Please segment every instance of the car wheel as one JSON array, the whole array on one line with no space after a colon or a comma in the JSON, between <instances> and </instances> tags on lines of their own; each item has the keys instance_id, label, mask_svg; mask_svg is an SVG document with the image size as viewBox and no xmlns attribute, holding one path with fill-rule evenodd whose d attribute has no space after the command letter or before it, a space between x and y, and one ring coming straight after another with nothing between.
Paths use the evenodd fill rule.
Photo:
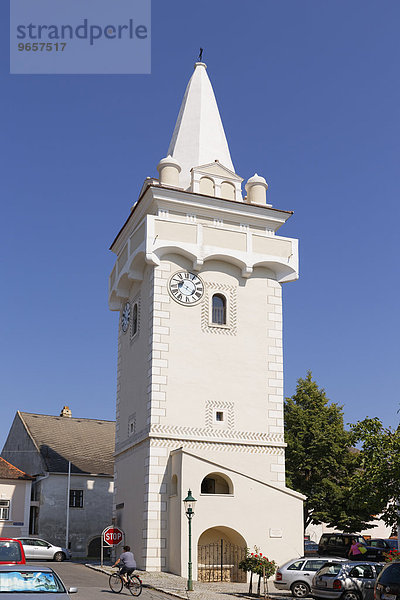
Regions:
<instances>
[{"instance_id":1,"label":"car wheel","mask_svg":"<svg viewBox=\"0 0 400 600\"><path fill-rule=\"evenodd\" d=\"M53 560L57 562L61 562L65 560L66 557L64 553L60 551L58 552L56 552L53 558Z\"/></svg>"},{"instance_id":2,"label":"car wheel","mask_svg":"<svg viewBox=\"0 0 400 600\"><path fill-rule=\"evenodd\" d=\"M291 591L293 596L297 598L303 598L307 597L310 593L310 588L308 584L304 582L299 581L294 583L291 586Z\"/></svg>"},{"instance_id":3,"label":"car wheel","mask_svg":"<svg viewBox=\"0 0 400 600\"><path fill-rule=\"evenodd\" d=\"M351 590L350 591L344 592L342 596L342 599L345 600L360 600L360 595L357 591Z\"/></svg>"}]
</instances>

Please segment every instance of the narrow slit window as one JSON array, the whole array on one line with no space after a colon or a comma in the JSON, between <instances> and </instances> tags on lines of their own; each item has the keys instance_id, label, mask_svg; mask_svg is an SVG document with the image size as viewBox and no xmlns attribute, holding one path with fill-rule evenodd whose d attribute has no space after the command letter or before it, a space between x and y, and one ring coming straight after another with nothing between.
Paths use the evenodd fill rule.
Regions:
<instances>
[{"instance_id":1,"label":"narrow slit window","mask_svg":"<svg viewBox=\"0 0 400 600\"><path fill-rule=\"evenodd\" d=\"M138 305L136 302L133 307L132 316L132 337L135 336L138 330Z\"/></svg>"},{"instance_id":2,"label":"narrow slit window","mask_svg":"<svg viewBox=\"0 0 400 600\"><path fill-rule=\"evenodd\" d=\"M224 415L222 411L217 411L215 417L217 422L223 422L224 420Z\"/></svg>"},{"instance_id":3,"label":"narrow slit window","mask_svg":"<svg viewBox=\"0 0 400 600\"><path fill-rule=\"evenodd\" d=\"M215 294L212 298L212 324L225 325L226 323L226 298L221 294Z\"/></svg>"}]
</instances>

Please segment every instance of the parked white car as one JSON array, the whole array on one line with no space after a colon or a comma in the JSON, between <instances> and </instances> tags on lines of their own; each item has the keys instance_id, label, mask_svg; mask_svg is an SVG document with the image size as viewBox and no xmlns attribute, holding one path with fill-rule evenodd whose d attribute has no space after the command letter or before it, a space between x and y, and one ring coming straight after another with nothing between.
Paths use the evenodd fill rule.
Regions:
<instances>
[{"instance_id":1,"label":"parked white car","mask_svg":"<svg viewBox=\"0 0 400 600\"><path fill-rule=\"evenodd\" d=\"M304 557L293 559L284 564L276 571L274 583L275 587L279 590L290 590L295 598L305 598L310 594L311 588L311 581L316 572L326 564L333 562L346 562L346 559L339 558L317 557Z\"/></svg>"},{"instance_id":2,"label":"parked white car","mask_svg":"<svg viewBox=\"0 0 400 600\"><path fill-rule=\"evenodd\" d=\"M29 560L35 559L40 560L51 560L59 562L71 558L71 552L67 549L53 545L46 541L41 539L31 538L15 538L20 540L23 546L26 559Z\"/></svg>"}]
</instances>

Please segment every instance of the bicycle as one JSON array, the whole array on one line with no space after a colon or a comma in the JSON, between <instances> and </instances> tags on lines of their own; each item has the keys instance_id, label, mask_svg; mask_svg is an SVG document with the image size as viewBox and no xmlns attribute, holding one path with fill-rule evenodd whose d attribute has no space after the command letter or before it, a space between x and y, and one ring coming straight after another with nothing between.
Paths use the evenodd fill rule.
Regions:
<instances>
[{"instance_id":1,"label":"bicycle","mask_svg":"<svg viewBox=\"0 0 400 600\"><path fill-rule=\"evenodd\" d=\"M128 588L131 595L135 596L139 596L142 591L142 582L140 578L136 575L132 574L126 574L128 582L126 584L120 572L121 570L120 568L118 573L112 573L109 578L109 584L110 588L113 593L120 593L124 586Z\"/></svg>"}]
</instances>

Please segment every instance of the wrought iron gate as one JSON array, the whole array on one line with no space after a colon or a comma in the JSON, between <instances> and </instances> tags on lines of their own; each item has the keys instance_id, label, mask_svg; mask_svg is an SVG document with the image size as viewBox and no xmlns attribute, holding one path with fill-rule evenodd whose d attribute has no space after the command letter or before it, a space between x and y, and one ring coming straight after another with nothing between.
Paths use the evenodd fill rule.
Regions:
<instances>
[{"instance_id":1,"label":"wrought iron gate","mask_svg":"<svg viewBox=\"0 0 400 600\"><path fill-rule=\"evenodd\" d=\"M198 580L205 582L246 582L246 573L238 567L240 561L244 559L246 554L246 548L231 544L222 539L218 542L198 546Z\"/></svg>"}]
</instances>

